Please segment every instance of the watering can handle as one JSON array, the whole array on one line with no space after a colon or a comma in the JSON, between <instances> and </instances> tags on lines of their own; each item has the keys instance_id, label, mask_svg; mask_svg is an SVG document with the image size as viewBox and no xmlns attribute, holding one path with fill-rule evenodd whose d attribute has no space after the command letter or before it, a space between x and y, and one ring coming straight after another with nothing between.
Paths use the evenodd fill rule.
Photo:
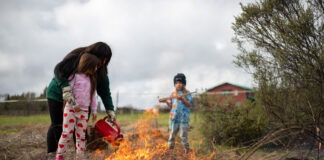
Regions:
<instances>
[{"instance_id":1,"label":"watering can handle","mask_svg":"<svg viewBox=\"0 0 324 160\"><path fill-rule=\"evenodd\" d=\"M120 128L118 124L117 125L116 121L112 121L112 123L116 126L118 131L118 136L120 133ZM104 116L104 122L108 117L107 115L105 118Z\"/></svg>"}]
</instances>

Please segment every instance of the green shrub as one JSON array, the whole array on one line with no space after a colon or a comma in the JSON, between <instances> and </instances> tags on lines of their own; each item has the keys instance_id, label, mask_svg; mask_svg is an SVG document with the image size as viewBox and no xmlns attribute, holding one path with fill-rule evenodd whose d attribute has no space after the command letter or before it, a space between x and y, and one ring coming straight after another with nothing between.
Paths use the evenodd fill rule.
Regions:
<instances>
[{"instance_id":1,"label":"green shrub","mask_svg":"<svg viewBox=\"0 0 324 160\"><path fill-rule=\"evenodd\" d=\"M263 136L265 132L268 125L268 120L266 120L264 111L257 102L246 101L239 105L234 105L234 103L231 103L231 99L221 104L214 101L210 101L204 94L199 101L202 113L202 120L201 127L200 131L204 138L204 144L210 148L214 145L222 145L237 146L248 145L258 140Z\"/></svg>"}]
</instances>

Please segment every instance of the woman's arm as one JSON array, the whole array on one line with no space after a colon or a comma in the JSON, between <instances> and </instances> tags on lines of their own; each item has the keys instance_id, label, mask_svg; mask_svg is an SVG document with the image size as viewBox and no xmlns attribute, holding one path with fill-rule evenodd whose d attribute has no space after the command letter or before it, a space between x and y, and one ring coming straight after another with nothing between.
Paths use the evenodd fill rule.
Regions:
<instances>
[{"instance_id":1,"label":"woman's arm","mask_svg":"<svg viewBox=\"0 0 324 160\"><path fill-rule=\"evenodd\" d=\"M55 80L60 88L65 88L63 87L69 86L69 82L67 78L62 78L64 79L60 80L55 76Z\"/></svg>"},{"instance_id":2,"label":"woman's arm","mask_svg":"<svg viewBox=\"0 0 324 160\"><path fill-rule=\"evenodd\" d=\"M97 71L97 92L98 94L101 98L103 102L104 106L106 110L110 110L114 111L114 106L112 100L109 84L109 80L108 76L104 73L103 69L101 69Z\"/></svg>"}]
</instances>

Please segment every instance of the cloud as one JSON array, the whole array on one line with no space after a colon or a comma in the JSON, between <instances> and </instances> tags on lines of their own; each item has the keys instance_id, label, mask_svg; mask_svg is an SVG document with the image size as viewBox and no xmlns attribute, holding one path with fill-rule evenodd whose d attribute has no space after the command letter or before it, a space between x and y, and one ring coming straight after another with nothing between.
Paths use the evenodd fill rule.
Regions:
<instances>
[{"instance_id":1,"label":"cloud","mask_svg":"<svg viewBox=\"0 0 324 160\"><path fill-rule=\"evenodd\" d=\"M234 20L234 16L240 13L239 1L187 0L160 0L156 1L146 0L133 1L127 0L98 0L82 1L74 0L44 1L40 0L24 1L8 1L1 1L0 44L0 84L0 93L17 93L29 91L40 93L49 82L53 75L54 66L69 52L75 48L88 45L98 41L108 42L113 51L113 56L108 68L114 101L118 90L120 95L119 106L131 104L137 107L143 108L157 103L156 98L159 92L161 97L169 94L173 89L173 76L177 73L184 72L188 78L188 89L193 90L203 88L209 88L226 81L243 85L252 86L250 75L235 67L232 61L238 53L235 46L231 41L233 34L231 24Z\"/></svg>"}]
</instances>

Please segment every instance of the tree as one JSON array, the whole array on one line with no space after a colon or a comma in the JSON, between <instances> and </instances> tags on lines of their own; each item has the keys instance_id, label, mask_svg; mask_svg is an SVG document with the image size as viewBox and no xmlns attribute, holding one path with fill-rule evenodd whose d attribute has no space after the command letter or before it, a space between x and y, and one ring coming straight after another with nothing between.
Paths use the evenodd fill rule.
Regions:
<instances>
[{"instance_id":1,"label":"tree","mask_svg":"<svg viewBox=\"0 0 324 160\"><path fill-rule=\"evenodd\" d=\"M236 17L232 27L235 33L233 40L237 45L240 52L234 63L243 68L248 72L252 74L255 81L258 85L258 90L257 97L269 115L278 123L276 128L294 128L294 133L298 132L300 136L302 131L307 131L307 134L316 136L315 128L319 126L323 120L324 104L324 21L324 4L322 0L293 0L289 1L285 0L260 0L257 2L243 5L241 3L242 13ZM288 139L293 139L297 136L288 136ZM290 135L292 132L285 134Z\"/></svg>"},{"instance_id":2,"label":"tree","mask_svg":"<svg viewBox=\"0 0 324 160\"><path fill-rule=\"evenodd\" d=\"M46 97L47 85L43 90L43 91L38 98L39 99L43 99L41 98L45 99Z\"/></svg>"}]
</instances>

